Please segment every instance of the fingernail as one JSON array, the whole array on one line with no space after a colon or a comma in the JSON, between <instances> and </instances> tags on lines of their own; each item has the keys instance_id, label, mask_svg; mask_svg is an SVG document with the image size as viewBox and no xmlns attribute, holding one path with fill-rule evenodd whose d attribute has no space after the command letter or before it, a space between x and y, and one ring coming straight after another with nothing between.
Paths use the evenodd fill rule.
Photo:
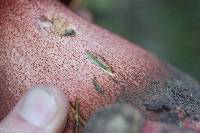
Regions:
<instances>
[{"instance_id":1,"label":"fingernail","mask_svg":"<svg viewBox=\"0 0 200 133\"><path fill-rule=\"evenodd\" d=\"M31 89L27 95L26 95L21 104L19 108L19 114L21 117L23 119L31 124L32 124L38 127L44 127L49 124L54 117L55 117L57 110L57 108L56 101L52 92L46 86L40 85L41 86L37 86Z\"/></svg>"}]
</instances>

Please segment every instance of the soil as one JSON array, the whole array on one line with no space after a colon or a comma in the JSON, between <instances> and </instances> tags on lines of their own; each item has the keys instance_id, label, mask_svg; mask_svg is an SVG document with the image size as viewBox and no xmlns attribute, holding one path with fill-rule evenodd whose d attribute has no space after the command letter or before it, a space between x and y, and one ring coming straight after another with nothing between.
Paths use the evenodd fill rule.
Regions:
<instances>
[{"instance_id":1,"label":"soil","mask_svg":"<svg viewBox=\"0 0 200 133\"><path fill-rule=\"evenodd\" d=\"M200 118L198 114L200 113L200 87L198 82L197 82L189 76L177 70L171 66L167 65L167 69L172 76L171 77L167 77L163 80L158 81L152 80L148 86L147 88L138 88L139 91L135 92L126 92L119 97L118 98L117 102L122 103L129 103L138 108L143 112L147 119L152 120L153 117L153 121L154 120L166 123L176 124L178 125L180 120L181 121L186 118L192 118L198 122ZM155 120L155 116L152 116L149 112L153 112L157 117Z\"/></svg>"}]
</instances>

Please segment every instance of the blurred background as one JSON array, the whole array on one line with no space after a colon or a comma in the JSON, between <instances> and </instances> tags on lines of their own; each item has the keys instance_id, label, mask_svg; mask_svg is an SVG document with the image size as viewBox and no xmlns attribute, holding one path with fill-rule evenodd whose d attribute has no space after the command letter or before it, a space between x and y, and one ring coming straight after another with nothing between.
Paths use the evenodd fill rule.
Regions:
<instances>
[{"instance_id":1,"label":"blurred background","mask_svg":"<svg viewBox=\"0 0 200 133\"><path fill-rule=\"evenodd\" d=\"M150 51L160 58L172 64L183 71L191 75L199 81L200 81L200 0L74 0L76 1L71 3L71 7L75 9L79 8L79 13L84 16L98 25L118 34L124 37L140 46L149 51Z\"/></svg>"}]
</instances>

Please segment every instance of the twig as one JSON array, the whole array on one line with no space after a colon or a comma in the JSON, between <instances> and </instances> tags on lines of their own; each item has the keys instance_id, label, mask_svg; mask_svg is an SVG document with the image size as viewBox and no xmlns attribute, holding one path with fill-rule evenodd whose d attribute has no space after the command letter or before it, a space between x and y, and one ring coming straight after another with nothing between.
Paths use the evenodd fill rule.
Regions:
<instances>
[{"instance_id":1,"label":"twig","mask_svg":"<svg viewBox=\"0 0 200 133\"><path fill-rule=\"evenodd\" d=\"M75 133L78 133L79 125L79 103L77 99L76 98L75 105L75 121L76 119L75 126Z\"/></svg>"}]
</instances>

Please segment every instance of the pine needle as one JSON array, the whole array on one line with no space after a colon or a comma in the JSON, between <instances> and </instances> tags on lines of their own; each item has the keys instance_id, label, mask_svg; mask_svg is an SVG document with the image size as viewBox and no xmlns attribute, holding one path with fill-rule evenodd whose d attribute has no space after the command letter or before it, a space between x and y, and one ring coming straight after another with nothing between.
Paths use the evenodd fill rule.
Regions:
<instances>
[{"instance_id":1,"label":"pine needle","mask_svg":"<svg viewBox=\"0 0 200 133\"><path fill-rule=\"evenodd\" d=\"M86 124L86 121L85 120L80 114L80 113L76 116L76 108L75 107L71 102L70 105L72 112L75 116L76 117L78 117L79 119L80 124L83 126L87 125ZM75 117L76 121L78 120L76 119Z\"/></svg>"}]
</instances>

